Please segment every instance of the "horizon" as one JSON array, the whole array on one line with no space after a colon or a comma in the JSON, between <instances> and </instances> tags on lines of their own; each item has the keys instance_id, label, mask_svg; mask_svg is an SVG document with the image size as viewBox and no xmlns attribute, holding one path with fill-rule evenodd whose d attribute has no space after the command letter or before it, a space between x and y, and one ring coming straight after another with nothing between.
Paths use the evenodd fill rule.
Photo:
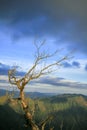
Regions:
<instances>
[{"instance_id":1,"label":"horizon","mask_svg":"<svg viewBox=\"0 0 87 130\"><path fill-rule=\"evenodd\" d=\"M20 75L28 71L28 69L32 66L34 61L35 47L33 43L34 43L35 39L38 45L39 44L45 40L46 40L46 44L43 49L44 50L49 53L52 53L57 49L65 48L60 52L59 53L59 57L55 56L53 60L47 61L47 62L51 63L61 56L61 55L65 55L72 51L73 50L75 50L75 53L73 53L74 58L70 60L65 61L62 66L57 68L58 69L57 71L33 81L25 87L25 91L38 91L43 92L66 93L87 94L87 40L87 3L85 0L81 1L78 0L74 1L76 2L67 0L65 3L65 1L57 0L52 1L46 0L42 1L38 0L35 2L34 0L30 1L17 0L13 1L1 0L0 3L0 44L1 42L0 51L0 89L5 88L3 89L8 89L11 85L9 84L7 74L8 70L14 67L16 67L19 72L20 70Z\"/></svg>"},{"instance_id":2,"label":"horizon","mask_svg":"<svg viewBox=\"0 0 87 130\"><path fill-rule=\"evenodd\" d=\"M55 96L68 95L76 95L80 96L78 95L87 96L87 94L75 93L54 93L44 92L32 91L33 92L29 91L25 91L25 96L29 96L27 95L28 93L30 98L32 96L41 97L45 96L44 97L46 96L49 97ZM14 97L15 97L17 93L18 96L19 92L18 90L15 91L14 89L14 93L13 90L0 89L1 90L0 95L1 96L5 96L7 94L12 94L12 91L14 94L13 98ZM37 94L39 95L36 95Z\"/></svg>"}]
</instances>

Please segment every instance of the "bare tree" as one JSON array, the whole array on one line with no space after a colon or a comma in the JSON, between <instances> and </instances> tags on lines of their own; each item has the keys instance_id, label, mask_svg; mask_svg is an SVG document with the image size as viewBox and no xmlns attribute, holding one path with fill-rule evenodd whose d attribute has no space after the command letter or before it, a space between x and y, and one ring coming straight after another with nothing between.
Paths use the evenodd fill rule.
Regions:
<instances>
[{"instance_id":1,"label":"bare tree","mask_svg":"<svg viewBox=\"0 0 87 130\"><path fill-rule=\"evenodd\" d=\"M53 118L52 117L52 116L47 117L47 118L40 123L38 124L35 123L33 119L33 116L30 110L29 111L30 107L29 108L28 104L25 99L24 90L24 89L26 85L27 84L31 81L40 77L45 74L48 74L52 72L53 70L54 72L54 68L52 71L53 66L59 66L61 62L68 59L70 55L69 54L64 56L65 57L63 57L52 63L47 63L46 65L46 61L50 61L48 60L58 54L59 51L57 50L53 53L51 53L51 54L44 51L42 50L44 49L42 49L45 43L46 42L43 42L39 45L38 46L35 42L34 44L36 49L35 58L34 62L32 66L29 70L24 76L24 77L19 78L19 77L15 75L15 71L16 71L15 69L9 70L8 74L9 82L12 84L17 86L17 87L20 91L20 97L18 98L21 102L22 107L24 111L27 124L27 125L31 126L31 129L34 130L44 130L45 128L46 123ZM38 69L38 65L39 67L41 69ZM54 128L50 128L50 130L52 129Z\"/></svg>"}]
</instances>

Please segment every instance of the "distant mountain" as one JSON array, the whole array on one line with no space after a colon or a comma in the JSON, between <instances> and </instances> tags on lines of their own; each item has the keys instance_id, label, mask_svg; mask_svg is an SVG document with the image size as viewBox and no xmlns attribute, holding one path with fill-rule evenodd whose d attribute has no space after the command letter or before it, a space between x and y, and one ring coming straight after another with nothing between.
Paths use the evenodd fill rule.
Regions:
<instances>
[{"instance_id":1,"label":"distant mountain","mask_svg":"<svg viewBox=\"0 0 87 130\"><path fill-rule=\"evenodd\" d=\"M25 92L25 96L27 97L34 98L32 99L37 98L50 97L56 94L52 93L47 93L33 92ZM0 96L2 96L6 95L7 92L10 94L12 93L12 91L8 91L4 90L5 89L0 89ZM16 98L19 94L19 92L17 91L16 92L15 90L14 95Z\"/></svg>"},{"instance_id":2,"label":"distant mountain","mask_svg":"<svg viewBox=\"0 0 87 130\"><path fill-rule=\"evenodd\" d=\"M50 97L56 94L52 93L46 93L34 92L26 92L26 94L25 92L26 96L28 96L32 98L39 98Z\"/></svg>"}]
</instances>

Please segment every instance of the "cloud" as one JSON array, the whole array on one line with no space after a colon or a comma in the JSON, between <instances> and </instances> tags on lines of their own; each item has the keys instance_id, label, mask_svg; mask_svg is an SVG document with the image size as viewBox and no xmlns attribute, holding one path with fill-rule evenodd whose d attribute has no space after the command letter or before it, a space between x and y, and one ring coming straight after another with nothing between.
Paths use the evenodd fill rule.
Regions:
<instances>
[{"instance_id":1,"label":"cloud","mask_svg":"<svg viewBox=\"0 0 87 130\"><path fill-rule=\"evenodd\" d=\"M64 68L80 68L80 63L76 61L74 61L70 63L68 62L64 62L63 65Z\"/></svg>"},{"instance_id":2,"label":"cloud","mask_svg":"<svg viewBox=\"0 0 87 130\"><path fill-rule=\"evenodd\" d=\"M87 63L85 66L85 71L87 71Z\"/></svg>"},{"instance_id":3,"label":"cloud","mask_svg":"<svg viewBox=\"0 0 87 130\"><path fill-rule=\"evenodd\" d=\"M0 83L9 83L4 79L0 79Z\"/></svg>"},{"instance_id":4,"label":"cloud","mask_svg":"<svg viewBox=\"0 0 87 130\"><path fill-rule=\"evenodd\" d=\"M63 65L63 67L68 68L72 68L72 65L70 63L66 62L64 62Z\"/></svg>"},{"instance_id":5,"label":"cloud","mask_svg":"<svg viewBox=\"0 0 87 130\"><path fill-rule=\"evenodd\" d=\"M14 0L16 1L8 0L0 0L0 21L2 21L4 27L4 23L9 29L10 32L11 30L11 34L13 38L13 40L18 40L18 38L25 36L31 35L32 36L39 35L40 37L44 37L43 36L47 38L48 36L51 37L55 38L55 42L58 46L62 44L63 45L67 44L68 48L69 49L76 48L77 50L77 52L81 52L87 55L87 50L86 52L87 44L87 1L85 0L77 0L73 1L67 0L68 1L62 0L55 0L50 2L50 0L43 0L45 1L37 0L38 1L31 0L33 1L25 0L27 1L21 0Z\"/></svg>"},{"instance_id":6,"label":"cloud","mask_svg":"<svg viewBox=\"0 0 87 130\"><path fill-rule=\"evenodd\" d=\"M65 79L60 77L56 78L55 76L55 78L49 77L45 77L38 80L39 81L32 82L33 84L36 83L37 84L38 83L48 85L52 85L54 87L65 87L72 88L83 89L87 89L87 84L73 81L69 81L68 79L68 81Z\"/></svg>"},{"instance_id":7,"label":"cloud","mask_svg":"<svg viewBox=\"0 0 87 130\"><path fill-rule=\"evenodd\" d=\"M74 67L79 68L80 68L80 63L76 61L73 61L72 64Z\"/></svg>"},{"instance_id":8,"label":"cloud","mask_svg":"<svg viewBox=\"0 0 87 130\"><path fill-rule=\"evenodd\" d=\"M0 68L10 69L10 66L2 63L0 63Z\"/></svg>"},{"instance_id":9,"label":"cloud","mask_svg":"<svg viewBox=\"0 0 87 130\"><path fill-rule=\"evenodd\" d=\"M0 75L8 75L8 71L11 69L16 68L17 71L16 74L22 76L26 73L22 71L17 70L21 67L19 66L12 66L1 63L0 64Z\"/></svg>"},{"instance_id":10,"label":"cloud","mask_svg":"<svg viewBox=\"0 0 87 130\"><path fill-rule=\"evenodd\" d=\"M0 75L7 75L8 74L8 70L10 70L10 66L2 63L0 63Z\"/></svg>"}]
</instances>

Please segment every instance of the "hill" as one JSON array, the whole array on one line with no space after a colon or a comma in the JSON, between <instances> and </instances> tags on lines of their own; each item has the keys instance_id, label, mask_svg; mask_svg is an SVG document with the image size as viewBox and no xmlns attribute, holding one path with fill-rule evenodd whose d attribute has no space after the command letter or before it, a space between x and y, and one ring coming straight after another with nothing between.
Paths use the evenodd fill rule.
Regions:
<instances>
[{"instance_id":1,"label":"hill","mask_svg":"<svg viewBox=\"0 0 87 130\"><path fill-rule=\"evenodd\" d=\"M52 115L54 117L53 120L54 121L49 122L46 127L46 130L48 130L50 126L54 126L55 129L53 130L86 130L87 128L87 96L72 94L65 94L61 95L58 95L50 97L42 98L35 99L27 98L27 100L29 103L31 109L34 110L35 110L34 117L38 124L42 119L45 119L48 115ZM25 123L23 109L22 111L20 102L10 102L10 101L6 99L8 98L6 96L0 97L0 129L3 130L13 130L17 129L19 130L23 130L28 129L24 127L24 125Z\"/></svg>"}]
</instances>

